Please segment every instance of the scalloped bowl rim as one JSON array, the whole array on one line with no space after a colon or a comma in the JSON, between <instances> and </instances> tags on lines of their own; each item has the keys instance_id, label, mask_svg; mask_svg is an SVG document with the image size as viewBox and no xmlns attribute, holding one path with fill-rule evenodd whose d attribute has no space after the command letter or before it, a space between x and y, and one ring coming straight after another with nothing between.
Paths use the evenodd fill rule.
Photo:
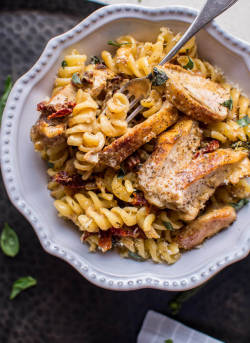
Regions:
<instances>
[{"instance_id":1,"label":"scalloped bowl rim","mask_svg":"<svg viewBox=\"0 0 250 343\"><path fill-rule=\"evenodd\" d=\"M3 115L1 131L1 166L4 183L9 197L13 204L31 224L37 235L44 250L50 254L59 257L71 265L82 275L92 283L103 288L114 290L132 290L144 288L152 288L171 291L180 291L196 287L203 283L227 266L242 259L248 255L250 250L250 234L244 234L244 241L228 255L222 254L216 257L213 263L202 265L188 276L171 279L161 278L153 272L141 273L140 276L117 277L113 274L101 271L88 263L87 259L82 257L48 238L43 224L39 222L31 206L26 202L24 197L19 193L16 177L12 170L12 157L11 153L15 148L15 140L9 140L11 132L17 130L17 123L14 119L22 114L16 108L21 108L33 85L37 83L47 71L50 64L54 63L57 57L53 57L53 51L63 49L86 36L104 24L108 18L112 20L122 18L138 18L153 21L167 19L175 19L185 22L190 22L197 14L196 10L183 6L172 6L160 7L155 9L139 5L121 4L106 6L94 12L70 30L53 38L49 41L39 59L30 70L17 80L9 96ZM204 28L218 41L232 51L241 51L241 55L250 71L250 44L234 37L220 28L218 24L213 21Z\"/></svg>"}]
</instances>

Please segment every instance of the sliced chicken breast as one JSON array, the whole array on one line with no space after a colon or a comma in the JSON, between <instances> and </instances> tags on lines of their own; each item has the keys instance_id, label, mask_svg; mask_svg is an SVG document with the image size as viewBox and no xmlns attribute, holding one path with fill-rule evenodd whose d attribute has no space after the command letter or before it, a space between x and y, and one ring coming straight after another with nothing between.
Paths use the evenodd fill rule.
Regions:
<instances>
[{"instance_id":1,"label":"sliced chicken breast","mask_svg":"<svg viewBox=\"0 0 250 343\"><path fill-rule=\"evenodd\" d=\"M194 119L207 123L224 120L228 114L228 108L222 104L230 99L230 95L229 91L218 84L191 71L186 70L179 66L167 63L163 66L164 70L169 78L166 83L166 98L182 112Z\"/></svg>"},{"instance_id":2,"label":"sliced chicken breast","mask_svg":"<svg viewBox=\"0 0 250 343\"><path fill-rule=\"evenodd\" d=\"M218 186L233 181L232 174L238 175L234 178L236 182L241 178L250 175L250 171L249 164L244 162L248 155L242 151L235 151L231 149L219 149L213 152L203 154L192 160L193 153L199 144L199 139L190 144L190 137L191 130L188 135L184 135L177 139L176 142L169 145L169 138L173 134L173 130L178 129L178 122L173 129L163 134L160 138L155 151L142 167L139 172L138 179L140 187L143 191L146 199L152 204L162 208L168 208L182 212L182 219L188 221L193 220L198 214ZM192 135L196 137L195 130Z\"/></svg>"},{"instance_id":3,"label":"sliced chicken breast","mask_svg":"<svg viewBox=\"0 0 250 343\"><path fill-rule=\"evenodd\" d=\"M178 245L180 249L189 250L201 244L205 239L210 237L214 235L234 222L236 218L236 213L233 207L229 206L227 206L220 208L211 210L197 218L183 229L178 230L174 240Z\"/></svg>"},{"instance_id":4,"label":"sliced chicken breast","mask_svg":"<svg viewBox=\"0 0 250 343\"><path fill-rule=\"evenodd\" d=\"M117 139L109 145L105 147L103 151L99 155L99 160L101 164L104 164L116 169L118 169L123 161L140 147L154 138L176 122L178 118L178 111L167 100L163 105L160 111L154 114L144 121L142 123L138 124L132 128L129 128L125 134Z\"/></svg>"}]
</instances>

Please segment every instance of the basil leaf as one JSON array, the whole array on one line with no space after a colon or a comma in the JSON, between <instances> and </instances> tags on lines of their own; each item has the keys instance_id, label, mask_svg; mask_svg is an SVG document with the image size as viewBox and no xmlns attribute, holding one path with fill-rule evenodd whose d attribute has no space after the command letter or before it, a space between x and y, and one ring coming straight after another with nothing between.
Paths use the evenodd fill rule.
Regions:
<instances>
[{"instance_id":1,"label":"basil leaf","mask_svg":"<svg viewBox=\"0 0 250 343\"><path fill-rule=\"evenodd\" d=\"M24 290L26 290L26 289L36 285L37 284L37 280L30 276L25 276L27 277L22 277L15 281L13 284L10 296L10 300L14 299L18 294Z\"/></svg>"},{"instance_id":2,"label":"basil leaf","mask_svg":"<svg viewBox=\"0 0 250 343\"><path fill-rule=\"evenodd\" d=\"M190 57L187 58L189 59L187 64L184 66L183 67L184 69L189 70L193 69L194 65L194 63Z\"/></svg>"},{"instance_id":3,"label":"basil leaf","mask_svg":"<svg viewBox=\"0 0 250 343\"><path fill-rule=\"evenodd\" d=\"M242 199L240 200L236 203L231 203L231 206L234 207L236 211L238 211L243 207L248 204L249 200L247 199Z\"/></svg>"},{"instance_id":4,"label":"basil leaf","mask_svg":"<svg viewBox=\"0 0 250 343\"><path fill-rule=\"evenodd\" d=\"M229 108L229 110L232 110L233 105L233 101L231 97L230 98L230 99L225 101L220 105L224 105L222 106Z\"/></svg>"},{"instance_id":5,"label":"basil leaf","mask_svg":"<svg viewBox=\"0 0 250 343\"><path fill-rule=\"evenodd\" d=\"M93 64L100 64L101 63L100 59L96 56L91 56L90 63Z\"/></svg>"},{"instance_id":6,"label":"basil leaf","mask_svg":"<svg viewBox=\"0 0 250 343\"><path fill-rule=\"evenodd\" d=\"M1 231L0 242L1 248L4 254L10 257L15 257L18 253L20 248L19 241L18 237L15 231L6 223L5 222L2 232Z\"/></svg>"},{"instance_id":7,"label":"basil leaf","mask_svg":"<svg viewBox=\"0 0 250 343\"><path fill-rule=\"evenodd\" d=\"M81 87L82 85L82 84L79 73L74 73L72 76L72 81L73 85L77 87Z\"/></svg>"},{"instance_id":8,"label":"basil leaf","mask_svg":"<svg viewBox=\"0 0 250 343\"><path fill-rule=\"evenodd\" d=\"M177 293L177 294L168 304L170 310L172 314L173 315L174 315L178 314L181 309L183 303L188 300L198 292L206 283L193 289L182 292Z\"/></svg>"},{"instance_id":9,"label":"basil leaf","mask_svg":"<svg viewBox=\"0 0 250 343\"><path fill-rule=\"evenodd\" d=\"M242 118L238 120L237 119L237 124L238 122L239 126L243 127L248 126L249 123L250 125L250 117L249 119L248 115L247 115Z\"/></svg>"},{"instance_id":10,"label":"basil leaf","mask_svg":"<svg viewBox=\"0 0 250 343\"><path fill-rule=\"evenodd\" d=\"M64 67L68 66L68 64L64 59L61 64L62 68L66 68Z\"/></svg>"},{"instance_id":11,"label":"basil leaf","mask_svg":"<svg viewBox=\"0 0 250 343\"><path fill-rule=\"evenodd\" d=\"M132 44L128 42L120 43L119 43L115 41L114 41L111 40L106 43L109 45L111 45L117 47L121 47L123 45L128 45Z\"/></svg>"},{"instance_id":12,"label":"basil leaf","mask_svg":"<svg viewBox=\"0 0 250 343\"><path fill-rule=\"evenodd\" d=\"M164 71L155 67L153 68L153 72L152 85L155 86L160 86L164 84L168 79L168 77Z\"/></svg>"},{"instance_id":13,"label":"basil leaf","mask_svg":"<svg viewBox=\"0 0 250 343\"><path fill-rule=\"evenodd\" d=\"M129 251L128 254L129 257L139 262L142 262L146 260L139 255L133 252Z\"/></svg>"},{"instance_id":14,"label":"basil leaf","mask_svg":"<svg viewBox=\"0 0 250 343\"><path fill-rule=\"evenodd\" d=\"M54 168L54 164L50 162L48 162L48 167L50 168Z\"/></svg>"},{"instance_id":15,"label":"basil leaf","mask_svg":"<svg viewBox=\"0 0 250 343\"><path fill-rule=\"evenodd\" d=\"M12 76L8 76L5 82L4 91L4 92L0 99L0 120L1 122L3 112L8 98L10 92L13 85L13 83L11 77Z\"/></svg>"},{"instance_id":16,"label":"basil leaf","mask_svg":"<svg viewBox=\"0 0 250 343\"><path fill-rule=\"evenodd\" d=\"M163 343L174 343L172 339L169 339L165 340L165 342Z\"/></svg>"},{"instance_id":17,"label":"basil leaf","mask_svg":"<svg viewBox=\"0 0 250 343\"><path fill-rule=\"evenodd\" d=\"M175 231L175 230L170 222L167 222L163 221L163 225L165 226L167 230L174 231Z\"/></svg>"},{"instance_id":18,"label":"basil leaf","mask_svg":"<svg viewBox=\"0 0 250 343\"><path fill-rule=\"evenodd\" d=\"M125 176L125 172L121 167L117 175L118 180L119 179L124 177Z\"/></svg>"}]
</instances>

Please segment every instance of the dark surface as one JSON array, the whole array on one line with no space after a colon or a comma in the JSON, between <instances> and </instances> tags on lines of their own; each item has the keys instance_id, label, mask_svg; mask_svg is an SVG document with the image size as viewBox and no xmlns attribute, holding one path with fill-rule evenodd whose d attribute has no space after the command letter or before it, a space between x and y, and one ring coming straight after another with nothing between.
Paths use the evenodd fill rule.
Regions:
<instances>
[{"instance_id":1,"label":"dark surface","mask_svg":"<svg viewBox=\"0 0 250 343\"><path fill-rule=\"evenodd\" d=\"M0 343L80 343L108 342L131 343L136 342L136 337L147 310L152 309L168 315L168 301L173 297L173 293L149 289L130 292L116 292L101 289L89 283L71 267L62 261L45 253L42 249L30 225L10 203L1 182L0 215L0 226L6 221L17 231L20 238L21 251L15 259L9 258L0 253ZM33 65L49 38L67 30L100 6L80 0L64 1L43 1L43 6L37 1L6 1L2 1L0 16L0 63L1 67L0 82L1 92L6 76L10 73L15 80ZM250 343L250 290L249 281L250 257L229 267L214 278L192 298L186 302L177 318L182 322L228 343ZM25 275L31 275L39 280L37 286L23 293L12 302L8 298L13 280Z\"/></svg>"}]
</instances>

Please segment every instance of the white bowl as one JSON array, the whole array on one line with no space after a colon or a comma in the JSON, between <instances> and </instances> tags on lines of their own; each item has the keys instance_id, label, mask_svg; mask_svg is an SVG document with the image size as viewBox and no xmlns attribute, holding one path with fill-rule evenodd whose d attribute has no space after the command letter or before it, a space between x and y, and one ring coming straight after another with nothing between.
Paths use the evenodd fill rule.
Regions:
<instances>
[{"instance_id":1,"label":"white bowl","mask_svg":"<svg viewBox=\"0 0 250 343\"><path fill-rule=\"evenodd\" d=\"M43 53L35 65L15 83L10 95L3 115L1 141L1 164L3 177L8 194L13 204L30 222L37 234L44 249L49 253L59 257L69 263L91 282L101 287L116 290L130 290L147 287L168 290L183 290L195 287L204 282L226 266L243 258L249 253L250 237L248 207L243 208L240 212L237 220L231 227L205 242L202 247L183 254L180 260L173 265L155 264L149 261L141 263L122 258L114 252L93 254L88 252L88 246L81 244L77 230L73 230L69 224L58 218L47 188L46 166L35 151L29 137L30 129L37 119L36 104L50 93L56 72L66 52L74 47L89 55L95 55L108 46L106 42L120 35L130 33L140 40L154 39L160 27L168 26L176 32L183 31L187 28L188 23L192 22L197 12L191 9L182 7L170 7L154 9L141 6L121 4L104 7L95 12L71 30L49 41ZM249 73L250 67L250 47L247 43L237 40L222 30L213 22L197 35L198 44L200 55L223 69L230 80L240 84L244 91L250 95Z\"/></svg>"}]
</instances>

